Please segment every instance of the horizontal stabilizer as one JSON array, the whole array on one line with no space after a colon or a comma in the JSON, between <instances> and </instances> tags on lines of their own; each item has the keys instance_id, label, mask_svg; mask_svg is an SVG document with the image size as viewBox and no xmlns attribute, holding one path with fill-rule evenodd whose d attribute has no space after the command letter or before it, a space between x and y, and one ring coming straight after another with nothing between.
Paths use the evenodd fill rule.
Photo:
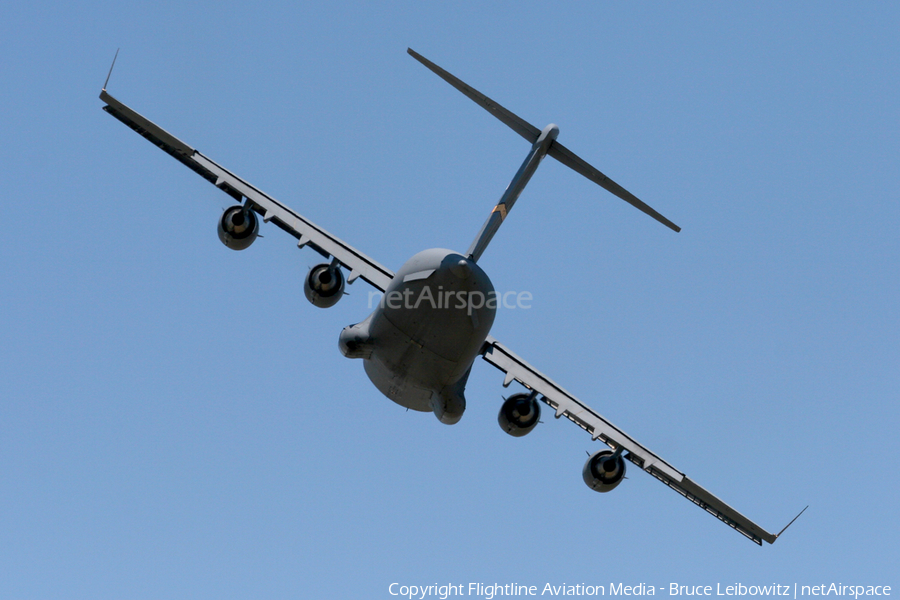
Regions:
<instances>
[{"instance_id":1,"label":"horizontal stabilizer","mask_svg":"<svg viewBox=\"0 0 900 600\"><path fill-rule=\"evenodd\" d=\"M676 232L681 231L679 227L568 149L557 141L552 141L547 154L572 169ZM542 131L531 124L414 51L408 48L410 55L508 126L533 145L538 139Z\"/></svg>"},{"instance_id":2,"label":"horizontal stabilizer","mask_svg":"<svg viewBox=\"0 0 900 600\"><path fill-rule=\"evenodd\" d=\"M527 122L481 93L409 48L408 53L414 58L493 115L512 129L532 144L538 140L541 130Z\"/></svg>"},{"instance_id":3,"label":"horizontal stabilizer","mask_svg":"<svg viewBox=\"0 0 900 600\"><path fill-rule=\"evenodd\" d=\"M614 181L576 155L567 148L555 140L548 151L549 155L626 202L630 204L676 232L680 232L681 228L673 223L654 209L636 197Z\"/></svg>"}]
</instances>

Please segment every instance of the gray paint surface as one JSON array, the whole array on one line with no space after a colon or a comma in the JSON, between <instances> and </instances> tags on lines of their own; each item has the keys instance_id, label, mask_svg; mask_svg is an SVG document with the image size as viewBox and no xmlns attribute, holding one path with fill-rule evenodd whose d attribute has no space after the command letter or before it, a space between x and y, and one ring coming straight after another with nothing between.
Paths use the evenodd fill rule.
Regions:
<instances>
[{"instance_id":1,"label":"gray paint surface","mask_svg":"<svg viewBox=\"0 0 900 600\"><path fill-rule=\"evenodd\" d=\"M418 411L432 411L443 423L457 423L465 410L465 383L478 355L505 373L504 387L516 380L554 410L556 418L565 417L680 494L758 544L774 542L777 537L743 516L598 414L489 335L496 310L488 305L437 302L435 291L457 298L478 294L489 296L494 286L476 263L543 157L548 154L676 232L681 229L556 141L558 127L549 124L543 132L409 49L411 55L532 143L532 149L465 256L446 249L428 249L413 256L396 274L224 168L109 95L104 88L100 95L105 110L223 191L297 239L299 248L307 246L349 271L347 284L361 278L385 294L385 301L361 322L343 329L338 344L344 356L363 359L365 371L378 390L399 405ZM417 302L428 288L431 300ZM399 307L391 304L392 298L400 298Z\"/></svg>"}]
</instances>

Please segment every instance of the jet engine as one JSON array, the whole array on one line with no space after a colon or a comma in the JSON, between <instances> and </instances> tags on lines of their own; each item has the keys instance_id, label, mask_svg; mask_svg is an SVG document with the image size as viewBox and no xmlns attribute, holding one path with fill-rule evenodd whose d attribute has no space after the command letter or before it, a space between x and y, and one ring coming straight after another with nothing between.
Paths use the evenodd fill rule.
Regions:
<instances>
[{"instance_id":1,"label":"jet engine","mask_svg":"<svg viewBox=\"0 0 900 600\"><path fill-rule=\"evenodd\" d=\"M624 479L625 471L625 461L620 452L614 452L610 450L603 450L595 453L588 458L583 468L583 478L586 485L595 491L603 493L611 491Z\"/></svg>"},{"instance_id":2,"label":"jet engine","mask_svg":"<svg viewBox=\"0 0 900 600\"><path fill-rule=\"evenodd\" d=\"M343 295L345 279L338 263L334 262L330 264L324 263L312 267L305 279L304 286L304 292L308 300L314 305L321 308L329 308L335 305Z\"/></svg>"},{"instance_id":3,"label":"jet engine","mask_svg":"<svg viewBox=\"0 0 900 600\"><path fill-rule=\"evenodd\" d=\"M253 211L240 205L236 205L225 210L218 222L218 235L223 244L234 250L243 250L250 246L256 238L259 230L259 223L257 217Z\"/></svg>"},{"instance_id":4,"label":"jet engine","mask_svg":"<svg viewBox=\"0 0 900 600\"><path fill-rule=\"evenodd\" d=\"M536 393L529 394L519 393L506 398L499 411L498 420L501 429L510 435L516 437L524 436L534 429L540 418L540 408Z\"/></svg>"}]
</instances>

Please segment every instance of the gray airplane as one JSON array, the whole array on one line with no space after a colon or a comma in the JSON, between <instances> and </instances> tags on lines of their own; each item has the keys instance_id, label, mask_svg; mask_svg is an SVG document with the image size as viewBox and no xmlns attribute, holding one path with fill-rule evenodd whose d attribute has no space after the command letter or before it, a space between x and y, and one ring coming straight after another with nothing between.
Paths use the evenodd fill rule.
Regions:
<instances>
[{"instance_id":1,"label":"gray airplane","mask_svg":"<svg viewBox=\"0 0 900 600\"><path fill-rule=\"evenodd\" d=\"M505 398L497 417L502 430L515 437L526 435L540 422L540 401L609 447L589 455L582 472L585 483L596 492L609 492L623 480L628 460L756 543L773 543L783 532L771 534L717 498L594 411L489 335L499 298L478 261L545 155L552 157L677 232L680 228L556 141L559 130L553 123L541 131L409 48L409 54L530 142L531 150L468 250L463 253L445 249L427 249L413 256L395 273L353 248L157 126L108 94L105 83L99 98L107 104L102 108L233 198L237 204L225 210L218 222L218 236L229 249L242 250L250 246L258 235L260 221L271 222L297 239L299 247L309 247L326 259L309 270L304 282L305 297L317 307L332 307L343 297L345 287L360 278L384 293L378 307L362 322L345 327L338 338L342 355L362 360L366 374L378 390L402 407L434 414L444 424L458 423L466 408L465 385L476 358L480 356L505 374L504 388L516 381L526 390Z\"/></svg>"}]
</instances>

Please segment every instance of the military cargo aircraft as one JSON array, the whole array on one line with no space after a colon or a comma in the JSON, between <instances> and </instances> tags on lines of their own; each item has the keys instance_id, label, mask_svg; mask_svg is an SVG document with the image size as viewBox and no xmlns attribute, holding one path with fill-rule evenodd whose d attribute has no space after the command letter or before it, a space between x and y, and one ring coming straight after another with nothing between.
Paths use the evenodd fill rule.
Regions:
<instances>
[{"instance_id":1,"label":"military cargo aircraft","mask_svg":"<svg viewBox=\"0 0 900 600\"><path fill-rule=\"evenodd\" d=\"M557 418L565 417L607 447L590 455L582 468L584 483L597 492L610 492L624 480L627 460L758 544L773 543L782 534L771 534L700 486L547 377L490 335L499 299L486 273L478 266L478 261L544 157L550 156L677 232L680 228L558 142L559 129L553 123L540 130L409 48L410 55L526 139L531 146L526 158L466 252L435 248L416 253L395 273L318 226L115 99L106 90L109 74L100 95L104 110L233 198L235 204L224 211L218 222L218 238L230 249L245 250L256 240L261 222L270 222L297 239L299 248L309 247L325 259L309 271L304 282L304 294L313 305L323 308L334 306L344 294L345 287L360 278L384 294L380 303L364 321L345 327L339 337L339 349L345 357L361 359L366 373L377 389L394 402L413 411L433 412L443 424L457 424L466 409L465 384L478 356L504 373L504 388L517 381L525 390L505 398L497 414L500 427L511 436L525 436L539 424L541 403L548 405Z\"/></svg>"}]
</instances>

